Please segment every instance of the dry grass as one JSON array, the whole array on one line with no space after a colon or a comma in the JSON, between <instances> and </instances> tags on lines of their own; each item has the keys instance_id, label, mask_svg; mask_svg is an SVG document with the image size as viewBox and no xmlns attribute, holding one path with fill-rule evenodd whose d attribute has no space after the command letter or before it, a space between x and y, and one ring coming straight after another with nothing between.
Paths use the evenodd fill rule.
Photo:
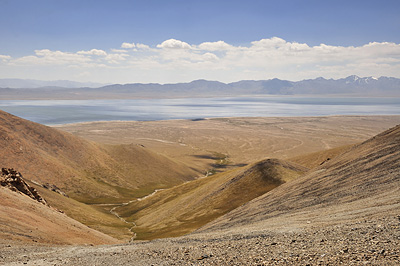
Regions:
<instances>
[{"instance_id":1,"label":"dry grass","mask_svg":"<svg viewBox=\"0 0 400 266\"><path fill-rule=\"evenodd\" d=\"M338 224L366 217L380 218L384 215L398 215L400 208L400 180L398 175L400 167L400 126L397 126L353 147L342 154L318 167L304 176L281 186L214 221L202 229L211 232L215 230L249 230L249 228L259 228L278 227L282 228L283 223L286 227L285 231L296 230L307 221L311 221L312 226L327 224Z\"/></svg>"},{"instance_id":2,"label":"dry grass","mask_svg":"<svg viewBox=\"0 0 400 266\"><path fill-rule=\"evenodd\" d=\"M130 235L127 230L129 226L109 213L110 206L95 205L100 203L117 204L148 195L156 189L174 187L160 192L149 198L118 209L121 214L138 224L135 230L140 238L152 238L181 235L192 231L254 198L299 175L298 169L292 172L290 164L282 161L269 167L252 163L261 159L275 157L282 159L300 156L292 160L311 167L339 154L346 148L339 148L302 157L308 153L359 142L399 121L399 116L353 117L264 118L224 118L195 121L182 120L150 122L115 122L69 125L58 127L90 140L83 139L62 131L30 122L0 111L0 163L2 167L14 168L21 172L27 180L57 185L71 197L67 198L47 190L40 190L49 203L84 224L120 239L128 239ZM187 183L210 170L221 173Z\"/></svg>"},{"instance_id":3,"label":"dry grass","mask_svg":"<svg viewBox=\"0 0 400 266\"><path fill-rule=\"evenodd\" d=\"M355 144L351 145L346 145L338 147L331 149L321 151L308 154L294 157L295 158L291 158L288 160L304 166L311 169L319 166L323 164L328 162L338 156L352 148Z\"/></svg>"},{"instance_id":4,"label":"dry grass","mask_svg":"<svg viewBox=\"0 0 400 266\"><path fill-rule=\"evenodd\" d=\"M136 196L140 196L148 190L158 186L165 187L175 185L194 178L200 174L184 164L172 160L163 155L157 154L145 148L134 145L105 146L91 142L61 131L22 119L0 111L0 146L3 150L0 154L0 163L2 167L14 168L23 174L26 179L42 183L48 183L56 185L72 197L80 201L88 203L114 202L126 200Z\"/></svg>"},{"instance_id":5,"label":"dry grass","mask_svg":"<svg viewBox=\"0 0 400 266\"><path fill-rule=\"evenodd\" d=\"M104 244L119 243L117 239L111 237L89 228L50 207L46 206L35 201L25 195L15 192L0 186L0 195L1 199L0 212L0 239L24 241L28 244L38 243L55 244Z\"/></svg>"},{"instance_id":6,"label":"dry grass","mask_svg":"<svg viewBox=\"0 0 400 266\"><path fill-rule=\"evenodd\" d=\"M62 131L25 120L0 111L0 146L3 150L0 154L0 167L14 168L21 172L26 180L32 180L37 184L49 183L58 187L68 195L69 199L49 191L41 190L46 198L52 205L66 213L71 217L91 227L121 239L129 239L132 235L127 233L127 225L108 213L109 209L85 205L90 204L113 203L119 204L149 194L157 188L164 188L174 186L193 179L202 174L181 163L160 154L155 153L144 147L135 145L104 145L91 142Z\"/></svg>"},{"instance_id":7,"label":"dry grass","mask_svg":"<svg viewBox=\"0 0 400 266\"><path fill-rule=\"evenodd\" d=\"M278 160L268 159L255 164L221 173L203 178L165 190L159 192L152 196L140 201L136 201L126 206L121 207L117 209L118 213L129 221L134 221L137 226L133 229L137 234L138 239L152 239L157 238L183 235L192 231L254 198L263 194L288 181L294 179L304 173L307 169L303 167L290 163Z\"/></svg>"},{"instance_id":8,"label":"dry grass","mask_svg":"<svg viewBox=\"0 0 400 266\"><path fill-rule=\"evenodd\" d=\"M62 210L65 214L86 225L93 229L97 230L113 237L127 242L132 236L129 230L131 226L123 222L115 216L110 213L109 209L114 206L99 207L92 205L88 205L77 201L71 198L64 197L62 195L47 189L45 189L34 184L30 185L35 187L51 206L57 209Z\"/></svg>"},{"instance_id":9,"label":"dry grass","mask_svg":"<svg viewBox=\"0 0 400 266\"><path fill-rule=\"evenodd\" d=\"M99 143L118 144L134 144L143 145L148 149L167 156L183 163L200 171L213 168L216 153L227 155L230 162L223 169L234 168L239 165L250 164L268 158L276 158L286 160L294 157L361 142L395 125L400 123L400 116L330 116L328 117L269 117L247 118L224 118L206 119L198 121L184 120L155 121L99 122L64 125L57 128Z\"/></svg>"}]
</instances>

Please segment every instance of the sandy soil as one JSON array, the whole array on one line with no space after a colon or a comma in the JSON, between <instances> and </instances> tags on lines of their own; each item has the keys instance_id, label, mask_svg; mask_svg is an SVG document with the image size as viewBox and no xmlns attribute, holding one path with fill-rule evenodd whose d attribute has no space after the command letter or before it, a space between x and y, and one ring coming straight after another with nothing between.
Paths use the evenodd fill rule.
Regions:
<instances>
[{"instance_id":1,"label":"sandy soil","mask_svg":"<svg viewBox=\"0 0 400 266\"><path fill-rule=\"evenodd\" d=\"M92 229L82 224L53 208L44 205L21 193L12 191L10 189L0 186L0 196L1 200L0 209L0 239L4 239L34 243L63 244L94 244L117 243L121 242L116 239Z\"/></svg>"},{"instance_id":2,"label":"sandy soil","mask_svg":"<svg viewBox=\"0 0 400 266\"><path fill-rule=\"evenodd\" d=\"M184 120L155 121L143 122L136 121L126 122L96 122L62 125L57 128L100 143L127 144L133 143L145 146L152 150L192 165L196 168L210 167L216 154L227 156L228 165L233 166L251 163L267 158L285 159L314 152L363 141L395 125L400 123L400 116L331 116L327 117L298 117L292 118L288 117L232 118L223 118L207 119L198 121Z\"/></svg>"}]
</instances>

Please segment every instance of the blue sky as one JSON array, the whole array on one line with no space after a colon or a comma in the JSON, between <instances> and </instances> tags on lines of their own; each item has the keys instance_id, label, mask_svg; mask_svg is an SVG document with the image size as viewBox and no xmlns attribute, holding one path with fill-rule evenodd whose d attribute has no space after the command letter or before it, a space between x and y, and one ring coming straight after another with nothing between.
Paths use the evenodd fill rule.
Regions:
<instances>
[{"instance_id":1,"label":"blue sky","mask_svg":"<svg viewBox=\"0 0 400 266\"><path fill-rule=\"evenodd\" d=\"M259 0L235 1L191 1L187 0L157 1L153 0L141 1L116 0L112 1L72 0L0 0L0 78L66 79L105 82L169 82L188 81L199 78L233 81L237 79L266 79L275 77L295 80L319 76L338 77L346 74L399 76L400 10L400 1L339 1L287 0L275 1ZM321 44L328 45L332 52L335 47L356 48L361 49L343 49L338 56L344 56L340 64L331 58L320 60L304 60L305 56L316 58L327 53L319 54ZM199 49L201 43L215 43L219 41L229 45L231 49ZM253 65L250 51L243 51L252 47L265 62L272 57L270 64L262 65L256 59ZM173 47L160 45L167 40L173 40L188 44L179 52ZM122 43L144 44L150 49L141 49L122 51ZM304 44L312 49L305 54L304 50L293 54L293 44ZM358 60L363 65L359 70L345 60L345 56ZM254 43L263 40L275 40L260 48L253 47ZM288 63L274 68L273 63L279 62L279 56ZM377 73L373 73L379 62L384 63ZM363 59L365 53L374 54L369 60ZM373 48L365 46L371 43L378 43ZM355 73L345 72L350 66ZM286 53L275 53L280 50L286 49ZM206 57L209 63L201 65ZM139 67L142 62L145 70ZM233 55L234 47L237 53Z\"/></svg>"}]
</instances>

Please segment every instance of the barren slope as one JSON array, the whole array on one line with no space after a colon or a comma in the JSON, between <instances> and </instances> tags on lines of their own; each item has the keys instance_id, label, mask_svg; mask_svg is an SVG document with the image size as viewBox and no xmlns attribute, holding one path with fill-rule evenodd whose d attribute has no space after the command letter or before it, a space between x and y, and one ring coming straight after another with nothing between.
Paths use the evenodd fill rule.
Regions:
<instances>
[{"instance_id":1,"label":"barren slope","mask_svg":"<svg viewBox=\"0 0 400 266\"><path fill-rule=\"evenodd\" d=\"M311 153L309 154L297 156L289 159L289 161L302 165L311 169L315 168L329 161L347 151L356 144L351 144L353 145L347 145L341 146L334 148L320 151Z\"/></svg>"},{"instance_id":2,"label":"barren slope","mask_svg":"<svg viewBox=\"0 0 400 266\"><path fill-rule=\"evenodd\" d=\"M106 244L118 243L118 240L109 236L94 230L74 220L52 208L38 202L21 193L12 191L7 188L0 186L0 196L1 200L0 209L0 239L15 240L33 243L64 244Z\"/></svg>"},{"instance_id":3,"label":"barren slope","mask_svg":"<svg viewBox=\"0 0 400 266\"><path fill-rule=\"evenodd\" d=\"M116 209L117 212L128 221L134 221L137 226L133 229L137 234L139 239L150 239L158 237L176 236L190 232L197 228L239 206L248 201L273 189L278 186L303 174L307 169L296 164L274 159L267 159L260 162L248 166L206 177L177 186L170 189L164 190L142 200L133 202L128 205Z\"/></svg>"},{"instance_id":4,"label":"barren slope","mask_svg":"<svg viewBox=\"0 0 400 266\"><path fill-rule=\"evenodd\" d=\"M118 204L149 194L156 188L170 187L192 179L201 174L183 164L172 160L163 155L152 152L145 147L134 145L100 145L52 128L28 121L0 111L0 167L13 168L22 173L29 184L41 192L52 206L64 211L68 215L76 220L119 239L129 240L133 235L129 232L130 225L125 223L109 212L111 208L118 205L94 205L98 203L114 203ZM58 193L51 191L54 186L62 192L66 193L70 198L65 197ZM93 204L86 205L82 203Z\"/></svg>"},{"instance_id":5,"label":"barren slope","mask_svg":"<svg viewBox=\"0 0 400 266\"><path fill-rule=\"evenodd\" d=\"M400 125L346 151L322 165L314 171L289 183L284 184L223 216L200 230L184 237L146 241L139 241L133 244L96 247L73 247L55 248L32 246L0 245L0 263L9 264L56 265L86 265L90 264L105 265L294 265L400 265L400 190L399 178L400 162Z\"/></svg>"},{"instance_id":6,"label":"barren slope","mask_svg":"<svg viewBox=\"0 0 400 266\"><path fill-rule=\"evenodd\" d=\"M277 228L288 231L310 225L318 225L340 223L368 217L376 217L399 214L400 207L400 126L396 126L352 148L343 154L325 163L307 175L289 183L283 185L235 210L205 226L200 231L213 232L217 230L228 230L243 231Z\"/></svg>"},{"instance_id":7,"label":"barren slope","mask_svg":"<svg viewBox=\"0 0 400 266\"><path fill-rule=\"evenodd\" d=\"M118 201L122 198L131 198L135 196L141 196L151 192L155 187L166 187L178 184L196 177L197 173L184 164L173 161L164 156L154 153L143 147L135 145L117 146L102 146L61 131L16 117L0 110L0 146L2 150L0 154L0 167L16 168L29 180L33 180L40 183L48 183L56 185L72 197L84 202L101 202L113 200Z\"/></svg>"},{"instance_id":8,"label":"barren slope","mask_svg":"<svg viewBox=\"0 0 400 266\"><path fill-rule=\"evenodd\" d=\"M129 224L125 223L110 213L109 209L115 205L110 205L102 206L85 204L74 199L65 197L54 191L30 183L30 185L36 188L38 192L42 195L51 206L64 212L67 216L71 217L77 221L90 227L91 228L106 234L122 241L127 242L132 238L132 234L129 230L132 226Z\"/></svg>"}]
</instances>

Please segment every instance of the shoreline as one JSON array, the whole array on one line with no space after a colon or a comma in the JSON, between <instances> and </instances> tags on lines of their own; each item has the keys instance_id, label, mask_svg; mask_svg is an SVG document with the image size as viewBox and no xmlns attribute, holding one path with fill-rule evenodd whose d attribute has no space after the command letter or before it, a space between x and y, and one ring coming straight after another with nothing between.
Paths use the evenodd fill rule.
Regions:
<instances>
[{"instance_id":1,"label":"shoreline","mask_svg":"<svg viewBox=\"0 0 400 266\"><path fill-rule=\"evenodd\" d=\"M59 96L61 97L53 96L51 97L27 95L21 98L21 94L15 95L2 95L1 101L51 101L55 100L60 101L83 101L106 100L151 100L182 99L193 98L198 99L202 98L206 99L215 98L234 98L251 97L258 98L256 97L277 98L281 97L288 98L357 98L400 98L400 94L386 94L388 95L373 94L369 95L352 93L346 94L341 94L288 94L239 94L235 95L229 94L223 94L214 96L200 95L174 95L168 96L168 95L156 97L153 95L132 95L108 94L101 97L88 97L88 95L79 95ZM17 91L18 89L12 89Z\"/></svg>"},{"instance_id":2,"label":"shoreline","mask_svg":"<svg viewBox=\"0 0 400 266\"><path fill-rule=\"evenodd\" d=\"M187 120L196 121L215 118L246 117L308 117L382 115L400 115L400 98L380 98L372 97L338 98L314 96L310 97L300 96L269 96L229 97L224 97L167 99L163 100L158 99L138 100L69 100L51 101L47 100L39 101L12 101L0 100L0 109L25 119L49 126L94 122L123 121L154 121Z\"/></svg>"},{"instance_id":3,"label":"shoreline","mask_svg":"<svg viewBox=\"0 0 400 266\"><path fill-rule=\"evenodd\" d=\"M190 119L173 119L151 120L102 120L90 121L78 122L59 124L44 124L44 125L55 128L60 127L72 126L89 125L95 124L114 123L131 123L160 122L171 121L169 122L179 121L196 122L205 120L228 119L256 119L263 118L267 119L269 118L273 119L284 118L292 119L297 118L317 118L332 117L330 118L339 117L357 118L368 117L399 117L400 119L400 114L380 114L358 115L353 115L323 115L319 116L315 115L309 116L245 116L239 117L241 116L214 117L210 117Z\"/></svg>"}]
</instances>

